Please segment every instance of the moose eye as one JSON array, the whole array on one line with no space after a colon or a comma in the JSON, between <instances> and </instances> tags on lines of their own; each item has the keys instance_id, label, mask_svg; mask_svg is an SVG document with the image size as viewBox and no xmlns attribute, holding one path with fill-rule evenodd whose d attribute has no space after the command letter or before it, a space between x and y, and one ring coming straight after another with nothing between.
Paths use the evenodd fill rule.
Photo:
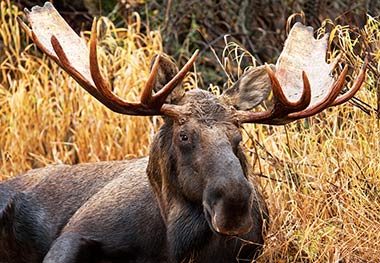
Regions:
<instances>
[{"instance_id":1,"label":"moose eye","mask_svg":"<svg viewBox=\"0 0 380 263\"><path fill-rule=\"evenodd\" d=\"M182 131L179 135L180 141L184 142L187 141L188 141L189 137L188 139L188 135L183 132Z\"/></svg>"}]
</instances>

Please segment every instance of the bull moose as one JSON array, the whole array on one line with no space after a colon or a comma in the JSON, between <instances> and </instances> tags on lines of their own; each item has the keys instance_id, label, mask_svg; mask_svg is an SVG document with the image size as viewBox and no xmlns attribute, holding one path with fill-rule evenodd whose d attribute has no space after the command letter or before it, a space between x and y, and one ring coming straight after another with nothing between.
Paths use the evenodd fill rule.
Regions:
<instances>
[{"instance_id":1,"label":"bull moose","mask_svg":"<svg viewBox=\"0 0 380 263\"><path fill-rule=\"evenodd\" d=\"M137 262L249 262L257 256L264 242L265 230L268 224L268 213L266 205L254 182L244 153L240 144L242 137L240 128L243 123L255 123L281 125L319 113L326 108L346 102L357 92L364 80L366 61L350 91L340 95L347 72L347 65L336 80L330 75L337 61L326 64L327 35L318 41L313 38L313 29L296 22L291 31L276 65L266 65L250 69L232 86L218 96L200 89L182 91L181 82L194 63L197 51L181 70L165 55L156 56L151 66L151 71L139 102L128 102L115 95L100 72L97 56L96 19L93 24L89 49L66 23L49 2L42 7L35 7L26 13L31 29L19 18L19 23L41 50L56 62L95 98L111 110L122 114L147 116L160 115L164 116L164 123L156 135L152 143L149 157L125 160L71 165L54 165L29 171L0 184L0 263ZM262 111L251 111L273 92L271 109Z\"/></svg>"}]
</instances>

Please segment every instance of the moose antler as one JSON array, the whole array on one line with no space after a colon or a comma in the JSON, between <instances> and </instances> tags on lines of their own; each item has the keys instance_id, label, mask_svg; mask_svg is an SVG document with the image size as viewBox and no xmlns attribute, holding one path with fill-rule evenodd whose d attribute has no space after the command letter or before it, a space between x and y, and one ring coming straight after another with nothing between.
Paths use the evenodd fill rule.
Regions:
<instances>
[{"instance_id":1,"label":"moose antler","mask_svg":"<svg viewBox=\"0 0 380 263\"><path fill-rule=\"evenodd\" d=\"M313 39L313 28L304 26L300 23L296 23L290 32L288 38L285 43L284 49L276 64L275 73L269 66L265 67L271 83L274 103L272 108L266 111L261 112L241 111L237 112L241 123L259 123L280 125L285 124L298 119L308 117L318 113L329 107L338 105L345 102L354 96L364 81L366 68L368 62L366 57L360 72L356 80L351 89L342 96L338 97L342 90L347 72L349 67L345 66L335 82L331 75L338 59L329 65L325 61L327 46L328 34L319 40Z\"/></svg>"},{"instance_id":2,"label":"moose antler","mask_svg":"<svg viewBox=\"0 0 380 263\"><path fill-rule=\"evenodd\" d=\"M102 76L99 67L97 55L97 46L96 19L93 23L91 32L90 47L90 52L83 41L71 28L64 20L50 2L46 2L43 7L35 6L31 11L25 10L26 15L28 20L32 28L31 30L19 17L18 22L40 49L57 63L85 89L100 102L113 111L124 114L131 115L178 115L177 110L175 105L164 104L167 97L173 90L183 79L194 63L198 53L197 50L180 71L156 94L152 94L154 84L154 80L157 72L160 56L156 58L149 77L141 96L140 102L129 102L122 99L117 96L112 92L108 83Z\"/></svg>"},{"instance_id":3,"label":"moose antler","mask_svg":"<svg viewBox=\"0 0 380 263\"><path fill-rule=\"evenodd\" d=\"M237 115L241 123L259 123L280 125L316 114L329 107L343 103L353 97L364 81L366 68L368 61L365 59L358 77L350 90L339 97L343 87L348 69L347 65L335 81L331 74L337 62L337 58L332 64L325 63L328 35L318 40L314 40L312 28L296 23L290 32L283 51L280 56L274 69L269 66L258 68L243 81L236 85L239 91L239 85L245 85L245 90L249 90L252 85L251 80L255 81L255 76L261 76L259 72L265 69L267 74L260 82L266 83L265 79L269 79L273 95L273 107L267 111L257 112L238 110ZM63 19L48 1L43 7L33 7L31 11L24 10L33 29L30 29L19 17L18 19L22 27L42 51L55 61L95 98L110 109L116 112L129 115L155 115L178 116L184 107L164 103L168 96L183 79L195 61L198 52L196 51L185 65L161 90L153 94L154 85L159 63L160 55L156 58L139 102L128 102L118 97L112 92L108 83L102 76L98 65L97 48L96 19L93 23L90 44L90 52L82 40ZM255 105L264 99L270 89L266 84L258 90L249 92L257 97L246 105ZM225 95L232 95L235 89L226 92Z\"/></svg>"}]
</instances>

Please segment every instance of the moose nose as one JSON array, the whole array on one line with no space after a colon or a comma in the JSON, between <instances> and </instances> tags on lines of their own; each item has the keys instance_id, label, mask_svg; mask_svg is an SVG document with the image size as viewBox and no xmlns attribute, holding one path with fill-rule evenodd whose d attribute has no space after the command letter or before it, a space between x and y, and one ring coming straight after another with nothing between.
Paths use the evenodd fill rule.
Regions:
<instances>
[{"instance_id":1,"label":"moose nose","mask_svg":"<svg viewBox=\"0 0 380 263\"><path fill-rule=\"evenodd\" d=\"M252 218L250 214L245 216L241 218L236 218L234 219L230 222L224 218L219 218L224 216L226 216L219 213L215 213L213 214L211 224L215 231L221 234L228 235L240 235L247 234L252 228L253 222Z\"/></svg>"},{"instance_id":2,"label":"moose nose","mask_svg":"<svg viewBox=\"0 0 380 263\"><path fill-rule=\"evenodd\" d=\"M248 181L245 179L233 180L219 180L213 183L213 186L208 189L203 204L206 216L207 219L211 228L220 234L229 235L237 235L249 233L253 225L252 212L252 188Z\"/></svg>"}]
</instances>

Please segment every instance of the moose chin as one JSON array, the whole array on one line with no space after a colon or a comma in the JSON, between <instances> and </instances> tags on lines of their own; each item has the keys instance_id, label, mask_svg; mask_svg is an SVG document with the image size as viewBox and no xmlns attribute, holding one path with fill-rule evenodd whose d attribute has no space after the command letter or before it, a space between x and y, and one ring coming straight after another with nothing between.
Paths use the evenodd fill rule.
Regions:
<instances>
[{"instance_id":1,"label":"moose chin","mask_svg":"<svg viewBox=\"0 0 380 263\"><path fill-rule=\"evenodd\" d=\"M32 170L0 184L0 263L36 263L137 262L141 263L166 262L220 262L250 262L260 255L269 221L267 207L256 185L241 144L241 126L245 123L281 125L316 114L329 107L344 103L354 95L364 80L366 63L349 91L340 96L347 72L346 66L336 80L330 75L336 63L326 64L327 36L315 41L312 29L296 23L290 32L283 51L276 64L256 67L249 70L233 85L217 96L200 89L182 91L181 83L197 58L197 50L180 71L168 56L161 54L154 57L151 64L151 71L139 102L128 102L113 93L107 80L102 77L97 57L97 21L93 23L89 50L84 42L65 22L51 4L47 2L43 7L35 7L25 11L31 29L19 18L20 25L41 50L57 63L97 100L111 110L121 114L146 116L163 115L164 123L152 141L149 157L109 162L88 163L73 165L54 165ZM272 96L271 109L260 111L251 110L267 99L271 92Z\"/></svg>"}]
</instances>

